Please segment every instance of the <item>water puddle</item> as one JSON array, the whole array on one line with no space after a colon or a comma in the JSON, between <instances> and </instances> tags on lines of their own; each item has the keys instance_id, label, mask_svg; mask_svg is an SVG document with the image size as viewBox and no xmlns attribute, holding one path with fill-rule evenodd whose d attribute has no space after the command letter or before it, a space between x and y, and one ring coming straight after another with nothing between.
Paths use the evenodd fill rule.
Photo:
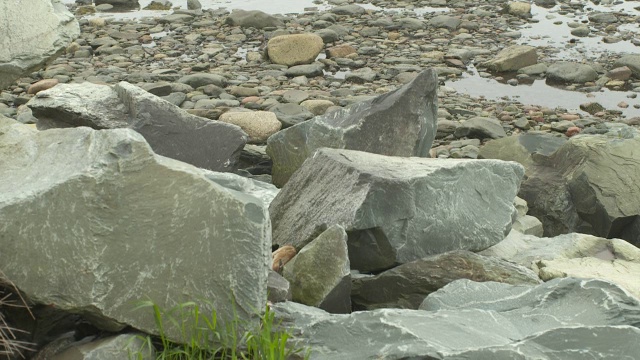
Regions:
<instances>
[{"instance_id":1,"label":"water puddle","mask_svg":"<svg viewBox=\"0 0 640 360\"><path fill-rule=\"evenodd\" d=\"M371 4L356 4L368 10L381 11L389 13L395 12L396 13L410 14L412 13L419 17L423 17L427 14L438 13L445 13L450 11L450 9L445 7L438 7L440 8L426 6L422 7L409 9L401 8L384 8Z\"/></svg>"},{"instance_id":2,"label":"water puddle","mask_svg":"<svg viewBox=\"0 0 640 360\"><path fill-rule=\"evenodd\" d=\"M306 9L315 8L319 10L326 10L332 7L324 1L320 4L315 4L313 0L273 0L269 1L261 0L200 0L203 9L213 9L224 8L230 11L234 9L253 10L260 10L270 14L305 13ZM142 10L153 1L151 0L139 0L140 10L134 10L123 12L102 12L89 16L89 18L97 16L102 17L112 17L121 20L125 20L140 19L146 17L157 17L171 14L173 10ZM187 0L171 0L173 8L187 9ZM61 0L66 4L74 4L76 0Z\"/></svg>"},{"instance_id":3,"label":"water puddle","mask_svg":"<svg viewBox=\"0 0 640 360\"><path fill-rule=\"evenodd\" d=\"M530 23L518 29L522 35L518 43L547 49L552 59L557 60L582 59L587 58L593 60L605 57L610 53L617 53L636 54L640 53L640 48L629 40L623 40L613 43L604 43L602 34L592 34L586 37L578 37L571 34L572 28L567 24L572 23L580 23L588 26L588 11L577 11L577 13L563 15L561 5L548 9L532 5L532 11L533 19L539 21L535 23ZM596 6L592 4L584 7L584 9L598 9L602 12L618 11L636 16L640 15L640 11L635 10L631 5L624 4L607 7L600 5ZM632 33L631 37L635 37L638 32L638 24L624 24L619 27L616 33L607 34L607 36L621 37L625 32L628 38L629 33Z\"/></svg>"},{"instance_id":4,"label":"water puddle","mask_svg":"<svg viewBox=\"0 0 640 360\"><path fill-rule=\"evenodd\" d=\"M505 98L511 98L524 104L544 106L550 108L562 108L585 115L588 113L579 110L579 105L590 102L599 102L605 109L621 111L626 118L640 116L640 109L633 108L634 104L640 106L640 98L633 99L626 97L634 92L612 91L605 89L597 92L587 93L560 89L547 85L544 80L536 80L530 84L513 86L501 83L493 79L480 77L475 67L471 66L468 69L471 74L465 72L459 80L449 81L445 85L461 93L467 94L473 97L482 97L493 100L499 100ZM619 102L625 102L630 105L627 109L618 107Z\"/></svg>"}]
</instances>

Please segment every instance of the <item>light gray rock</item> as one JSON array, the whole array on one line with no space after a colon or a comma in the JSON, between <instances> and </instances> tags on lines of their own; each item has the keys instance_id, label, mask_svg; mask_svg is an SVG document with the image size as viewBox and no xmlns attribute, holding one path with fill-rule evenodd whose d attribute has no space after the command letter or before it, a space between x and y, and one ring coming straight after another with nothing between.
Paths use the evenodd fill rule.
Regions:
<instances>
[{"instance_id":1,"label":"light gray rock","mask_svg":"<svg viewBox=\"0 0 640 360\"><path fill-rule=\"evenodd\" d=\"M544 280L563 277L594 278L601 278L615 283L640 299L640 284L637 280L637 275L640 270L640 249L623 240L617 239L606 239L584 234L574 233L548 238L520 234L512 232L507 238L498 244L480 253L484 255L498 257L521 265L530 268Z\"/></svg>"},{"instance_id":2,"label":"light gray rock","mask_svg":"<svg viewBox=\"0 0 640 360\"><path fill-rule=\"evenodd\" d=\"M136 354L142 356L134 358L140 360L151 360L155 359L155 352L153 348L150 344L145 344L143 335L121 334L85 343L74 345L68 349L60 353L53 356L50 360L100 360L129 359L131 354Z\"/></svg>"},{"instance_id":3,"label":"light gray rock","mask_svg":"<svg viewBox=\"0 0 640 360\"><path fill-rule=\"evenodd\" d=\"M60 84L53 88L40 92L26 104L38 120L39 129L76 126L88 126L96 129L119 128L130 127L144 136L156 153L189 163L202 168L219 171L231 171L235 169L241 150L247 140L247 134L237 126L192 115L168 102L126 82L121 82L112 87L88 83L76 84Z\"/></svg>"},{"instance_id":4,"label":"light gray rock","mask_svg":"<svg viewBox=\"0 0 640 360\"><path fill-rule=\"evenodd\" d=\"M529 2L517 1L510 1L505 5L505 10L508 14L524 18L529 18L532 16L531 11L531 5Z\"/></svg>"},{"instance_id":5,"label":"light gray rock","mask_svg":"<svg viewBox=\"0 0 640 360\"><path fill-rule=\"evenodd\" d=\"M515 136L510 136L499 139L488 141L480 150L479 157L486 159L498 159L508 161L516 161L525 167L525 171L528 175L535 163L535 159L539 159L548 157L559 148L568 140L564 137L560 137L545 133L539 133L531 132Z\"/></svg>"},{"instance_id":6,"label":"light gray rock","mask_svg":"<svg viewBox=\"0 0 640 360\"><path fill-rule=\"evenodd\" d=\"M452 31L458 28L462 22L460 18L447 15L436 15L429 20L429 25L436 28L446 28Z\"/></svg>"},{"instance_id":7,"label":"light gray rock","mask_svg":"<svg viewBox=\"0 0 640 360\"><path fill-rule=\"evenodd\" d=\"M22 76L40 68L60 55L73 40L79 36L80 32L79 24L74 15L69 12L63 3L53 0L31 0L28 5L28 11L26 11L24 3L17 1L0 1L0 56L0 90L5 88Z\"/></svg>"},{"instance_id":8,"label":"light gray rock","mask_svg":"<svg viewBox=\"0 0 640 360\"><path fill-rule=\"evenodd\" d=\"M308 156L321 147L343 148L396 156L427 156L436 133L437 111L437 74L430 69L423 72L410 83L396 90L369 100L357 103L346 108L316 117L312 120L281 131L268 139L267 152L273 160L273 180L275 185L282 186L301 165Z\"/></svg>"},{"instance_id":9,"label":"light gray rock","mask_svg":"<svg viewBox=\"0 0 640 360\"><path fill-rule=\"evenodd\" d=\"M347 72L345 75L345 80L351 82L361 84L371 82L377 78L378 74L372 69L368 67L363 68Z\"/></svg>"},{"instance_id":10,"label":"light gray rock","mask_svg":"<svg viewBox=\"0 0 640 360\"><path fill-rule=\"evenodd\" d=\"M270 260L271 232L267 209L261 200L241 192L224 187L208 179L211 172L168 158L154 154L142 136L131 129L95 130L86 127L37 131L15 122L0 120L0 162L0 246L6 250L0 253L4 275L31 300L82 315L100 329L117 332L129 325L148 333L158 334L152 311L131 311L136 301L149 299L165 310L185 301L196 301L204 314L216 308L219 325L237 316L245 326L257 326L256 309L264 308L266 299L267 271ZM167 328L167 335L177 339L179 329Z\"/></svg>"},{"instance_id":11,"label":"light gray rock","mask_svg":"<svg viewBox=\"0 0 640 360\"><path fill-rule=\"evenodd\" d=\"M515 265L509 262L493 257L479 255L468 251L458 250L423 258L403 264L373 277L354 278L352 294L352 301L356 310L369 310L383 308L400 308L417 309L427 295L443 287L449 283L462 278L480 282L493 281L517 285L522 284L538 284L542 282L535 273L526 267Z\"/></svg>"},{"instance_id":12,"label":"light gray rock","mask_svg":"<svg viewBox=\"0 0 640 360\"><path fill-rule=\"evenodd\" d=\"M464 137L482 139L496 139L504 137L507 135L501 123L498 119L485 117L473 117L459 124L459 126L455 128L454 136L458 138Z\"/></svg>"},{"instance_id":13,"label":"light gray rock","mask_svg":"<svg viewBox=\"0 0 640 360\"><path fill-rule=\"evenodd\" d=\"M459 160L391 157L357 151L323 148L314 153L294 175L270 205L274 243L281 245L288 244L300 249L312 240L325 225L330 226L336 224L343 226L349 235L349 253L352 269L367 271L386 269L397 263L406 263L426 256L459 249L479 251L503 240L510 230L515 214L513 203L524 170L517 163L492 160Z\"/></svg>"},{"instance_id":14,"label":"light gray rock","mask_svg":"<svg viewBox=\"0 0 640 360\"><path fill-rule=\"evenodd\" d=\"M234 9L225 21L226 24L234 26L246 27L253 27L258 29L262 29L270 27L278 27L283 25L283 21L274 16L258 10L248 10Z\"/></svg>"},{"instance_id":15,"label":"light gray rock","mask_svg":"<svg viewBox=\"0 0 640 360\"><path fill-rule=\"evenodd\" d=\"M297 334L294 339L311 348L311 359L333 360L346 359L495 359L491 353L486 357L461 356L466 352L482 353L487 350L511 347L516 350L498 359L524 359L517 351L534 354L533 358L555 358L554 354L577 352L583 357L616 359L636 357L640 333L637 328L640 312L639 301L609 282L568 278L551 281L537 286L518 286L491 282L477 283L467 280L458 280L430 295L423 304L429 310L387 309L358 312L347 315L335 315L292 302L275 304L272 309L276 312L276 318ZM599 341L597 335L604 335L606 340L612 339L612 335L605 335L610 329L613 334L622 336L622 344L616 341L608 345ZM538 339L549 347L536 346ZM563 336L551 342L553 336Z\"/></svg>"},{"instance_id":16,"label":"light gray rock","mask_svg":"<svg viewBox=\"0 0 640 360\"><path fill-rule=\"evenodd\" d=\"M539 236L543 236L544 232L543 225L541 221L534 217L529 215L524 215L517 218L512 225L512 231L517 231L523 234L530 235Z\"/></svg>"},{"instance_id":17,"label":"light gray rock","mask_svg":"<svg viewBox=\"0 0 640 360\"><path fill-rule=\"evenodd\" d=\"M326 230L299 251L297 255L284 266L283 276L291 283L292 300L299 303L320 308L331 313L351 313L351 283L350 266L347 245L347 235L344 229L338 225L333 225Z\"/></svg>"},{"instance_id":18,"label":"light gray rock","mask_svg":"<svg viewBox=\"0 0 640 360\"><path fill-rule=\"evenodd\" d=\"M515 71L528 66L531 66L537 63L537 53L535 47L524 45L513 45L502 50L490 61L483 63L484 66L491 70L499 72Z\"/></svg>"},{"instance_id":19,"label":"light gray rock","mask_svg":"<svg viewBox=\"0 0 640 360\"><path fill-rule=\"evenodd\" d=\"M202 8L202 6L199 0L187 0L187 9L190 10L197 10Z\"/></svg>"},{"instance_id":20,"label":"light gray rock","mask_svg":"<svg viewBox=\"0 0 640 360\"><path fill-rule=\"evenodd\" d=\"M556 63L549 65L546 72L546 76L547 82L566 83L583 83L596 80L598 76L597 72L590 65L574 62L556 62Z\"/></svg>"},{"instance_id":21,"label":"light gray rock","mask_svg":"<svg viewBox=\"0 0 640 360\"><path fill-rule=\"evenodd\" d=\"M640 55L624 55L615 61L613 67L616 68L626 66L631 69L631 70L635 78L640 78Z\"/></svg>"},{"instance_id":22,"label":"light gray rock","mask_svg":"<svg viewBox=\"0 0 640 360\"><path fill-rule=\"evenodd\" d=\"M315 34L305 33L307 34L293 34L277 36L269 40L267 46L267 53L269 58L273 63L290 66L305 64L309 64L313 62L324 47L324 43L322 38Z\"/></svg>"}]
</instances>

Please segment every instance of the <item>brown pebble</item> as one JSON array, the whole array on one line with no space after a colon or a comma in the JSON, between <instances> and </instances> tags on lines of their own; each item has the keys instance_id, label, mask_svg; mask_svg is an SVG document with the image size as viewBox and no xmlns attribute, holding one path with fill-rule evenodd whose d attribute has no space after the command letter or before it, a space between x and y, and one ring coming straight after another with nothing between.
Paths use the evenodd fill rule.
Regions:
<instances>
[{"instance_id":1,"label":"brown pebble","mask_svg":"<svg viewBox=\"0 0 640 360\"><path fill-rule=\"evenodd\" d=\"M27 93L30 94L36 94L41 91L46 90L53 87L59 83L59 80L55 79L43 79L31 85L28 89Z\"/></svg>"},{"instance_id":2,"label":"brown pebble","mask_svg":"<svg viewBox=\"0 0 640 360\"><path fill-rule=\"evenodd\" d=\"M283 266L291 260L297 253L296 249L290 245L286 245L279 248L272 253L272 270L277 272L281 272Z\"/></svg>"},{"instance_id":3,"label":"brown pebble","mask_svg":"<svg viewBox=\"0 0 640 360\"><path fill-rule=\"evenodd\" d=\"M567 137L571 137L575 135L580 133L581 131L582 130L578 127L574 127L569 127L566 132L565 134Z\"/></svg>"}]
</instances>

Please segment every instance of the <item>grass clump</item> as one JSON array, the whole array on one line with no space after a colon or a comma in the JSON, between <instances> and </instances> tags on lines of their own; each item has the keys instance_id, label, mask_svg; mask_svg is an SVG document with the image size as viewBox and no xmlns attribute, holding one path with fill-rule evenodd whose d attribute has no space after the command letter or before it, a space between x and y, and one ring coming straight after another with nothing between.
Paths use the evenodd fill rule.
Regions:
<instances>
[{"instance_id":1,"label":"grass clump","mask_svg":"<svg viewBox=\"0 0 640 360\"><path fill-rule=\"evenodd\" d=\"M265 312L260 317L260 324L258 328L240 333L240 321L237 315L230 321L226 322L224 327L220 325L217 312L213 310L209 313L203 313L198 305L194 302L187 302L166 310L151 301L143 301L135 309L150 308L153 312L154 318L159 335L155 337L148 336L144 338L144 348L130 355L130 359L139 360L145 359L144 354L148 354L150 349L155 349L155 360L228 360L285 360L294 355L299 355L301 359L308 359L309 353L302 354L304 349L293 347L288 344L291 334L276 324L275 315L267 305ZM179 333L179 339L173 341L169 336L170 329L172 334Z\"/></svg>"}]
</instances>

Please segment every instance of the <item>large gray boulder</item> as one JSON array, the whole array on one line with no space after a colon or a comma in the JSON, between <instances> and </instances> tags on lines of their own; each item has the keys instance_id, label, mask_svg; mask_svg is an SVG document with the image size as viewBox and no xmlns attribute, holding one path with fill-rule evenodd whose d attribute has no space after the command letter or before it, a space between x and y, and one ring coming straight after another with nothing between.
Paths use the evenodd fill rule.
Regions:
<instances>
[{"instance_id":1,"label":"large gray boulder","mask_svg":"<svg viewBox=\"0 0 640 360\"><path fill-rule=\"evenodd\" d=\"M550 238L544 238L512 232L501 242L481 252L482 255L496 257L522 265L534 271L542 280L548 280L561 277L594 278L604 279L614 283L640 298L640 283L637 278L640 271L640 249L621 239L607 239L584 234L574 233L562 235Z\"/></svg>"},{"instance_id":2,"label":"large gray boulder","mask_svg":"<svg viewBox=\"0 0 640 360\"><path fill-rule=\"evenodd\" d=\"M427 157L436 133L437 113L437 75L434 70L429 69L419 74L412 82L398 89L366 101L360 102L340 110L316 117L309 121L301 123L279 132L268 139L267 152L273 160L273 183L278 186L284 185L291 176L316 149L323 147L357 150L392 156L412 156Z\"/></svg>"},{"instance_id":3,"label":"large gray boulder","mask_svg":"<svg viewBox=\"0 0 640 360\"><path fill-rule=\"evenodd\" d=\"M347 242L347 235L344 229L337 224L329 228L301 250L294 258L285 265L283 275L290 283L293 301L307 305L314 306L332 313L351 313L351 281Z\"/></svg>"},{"instance_id":4,"label":"large gray boulder","mask_svg":"<svg viewBox=\"0 0 640 360\"><path fill-rule=\"evenodd\" d=\"M535 159L538 159L549 156L564 144L568 140L563 136L554 136L554 134L530 132L514 136L510 136L489 141L480 149L478 158L491 159L498 159L508 161L516 161L525 167L525 172L528 174L535 163Z\"/></svg>"},{"instance_id":5,"label":"large gray boulder","mask_svg":"<svg viewBox=\"0 0 640 360\"><path fill-rule=\"evenodd\" d=\"M589 65L575 62L557 62L547 67L546 78L547 82L556 83L583 83L596 80L598 75L595 69Z\"/></svg>"},{"instance_id":6,"label":"large gray boulder","mask_svg":"<svg viewBox=\"0 0 640 360\"><path fill-rule=\"evenodd\" d=\"M317 309L294 303L280 303L273 306L277 320L283 320L283 325L293 329L301 343L311 348L311 359L333 360L344 359L520 359L528 358L563 359L575 357L553 357L557 354L579 355L588 358L633 358L640 347L640 331L637 327L640 320L640 302L615 285L604 281L566 278L554 280L537 286L518 286L491 282L477 283L467 280L458 280L428 296L422 306L426 310L383 309L353 313L349 315L332 315ZM486 355L491 349L498 349L501 356ZM609 343L601 341L599 336L603 336ZM472 353L485 355L476 358ZM553 341L553 336L563 336ZM540 347L538 343L550 345Z\"/></svg>"},{"instance_id":7,"label":"large gray boulder","mask_svg":"<svg viewBox=\"0 0 640 360\"><path fill-rule=\"evenodd\" d=\"M223 186L208 178L209 171L155 154L141 135L130 129L94 130L86 127L37 131L7 119L0 121L0 245L0 261L3 272L31 301L85 316L102 330L118 331L129 325L148 333L158 333L152 311L132 311L136 301L150 299L166 310L185 301L196 301L204 314L214 308L223 323L236 316L248 326L257 325L256 311L264 308L267 295L267 271L270 260L271 230L266 206L257 198ZM177 328L166 328L170 337L178 337Z\"/></svg>"},{"instance_id":8,"label":"large gray boulder","mask_svg":"<svg viewBox=\"0 0 640 360\"><path fill-rule=\"evenodd\" d=\"M541 158L531 170L522 185L519 196L526 200L529 206L529 214L539 218L544 223L544 236L554 236L565 233L578 232L609 238L620 238L640 246L640 204L637 200L640 196L640 188L635 180L640 178L640 164L636 150L640 148L640 136L631 134L629 138L600 135L573 137L548 158Z\"/></svg>"},{"instance_id":9,"label":"large gray boulder","mask_svg":"<svg viewBox=\"0 0 640 360\"><path fill-rule=\"evenodd\" d=\"M462 278L480 282L487 281L493 281L514 284L538 284L542 282L534 272L524 267L497 258L479 255L468 251L458 250L428 257L413 261L399 266L372 277L363 277L355 279L353 283L352 298L354 309L363 310L369 310L381 308L400 308L417 309L427 295L443 287L449 283Z\"/></svg>"},{"instance_id":10,"label":"large gray boulder","mask_svg":"<svg viewBox=\"0 0 640 360\"><path fill-rule=\"evenodd\" d=\"M5 88L22 76L40 68L60 55L73 40L79 36L80 32L79 23L63 4L57 0L30 0L28 4L28 11L25 7L25 3L18 1L0 1L0 90Z\"/></svg>"},{"instance_id":11,"label":"large gray boulder","mask_svg":"<svg viewBox=\"0 0 640 360\"><path fill-rule=\"evenodd\" d=\"M406 263L426 256L460 249L480 251L501 241L509 232L516 213L513 203L524 171L518 163L495 160L464 160L392 157L358 151L323 148L311 156L278 194L270 206L274 243L281 245L289 244L300 249L312 240L327 226L338 224L345 228L349 237L349 255L352 269L367 271L386 269L398 263Z\"/></svg>"},{"instance_id":12,"label":"large gray boulder","mask_svg":"<svg viewBox=\"0 0 640 360\"><path fill-rule=\"evenodd\" d=\"M130 128L142 134L156 153L195 165L202 168L218 171L231 171L235 169L241 151L247 140L247 134L237 126L192 115L170 103L137 87L126 82L121 82L112 87L90 83L74 84L61 84L48 90L40 92L26 104L38 120L37 127L42 129L77 126L87 126L97 129Z\"/></svg>"}]
</instances>

